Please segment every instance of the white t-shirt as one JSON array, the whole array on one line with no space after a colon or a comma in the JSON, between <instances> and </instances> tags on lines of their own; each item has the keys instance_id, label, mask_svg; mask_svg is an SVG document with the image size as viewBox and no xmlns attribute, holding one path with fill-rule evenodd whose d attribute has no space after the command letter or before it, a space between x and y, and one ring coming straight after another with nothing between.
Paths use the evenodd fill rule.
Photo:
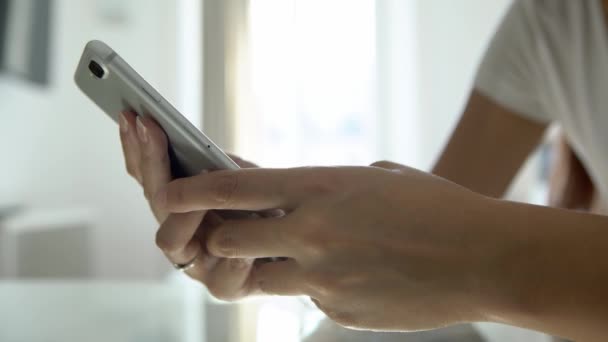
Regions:
<instances>
[{"instance_id":1,"label":"white t-shirt","mask_svg":"<svg viewBox=\"0 0 608 342\"><path fill-rule=\"evenodd\" d=\"M557 122L561 125L573 148L589 172L603 199L608 198L608 29L601 0L516 0L501 24L481 64L475 84L477 90L502 105L528 118L542 122Z\"/></svg>"}]
</instances>

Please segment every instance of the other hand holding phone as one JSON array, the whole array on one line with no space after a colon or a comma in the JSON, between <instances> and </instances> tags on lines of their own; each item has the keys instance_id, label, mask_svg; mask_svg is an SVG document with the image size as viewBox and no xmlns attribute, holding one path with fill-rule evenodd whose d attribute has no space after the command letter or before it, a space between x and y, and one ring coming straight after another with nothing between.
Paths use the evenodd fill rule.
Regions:
<instances>
[{"instance_id":1,"label":"other hand holding phone","mask_svg":"<svg viewBox=\"0 0 608 342\"><path fill-rule=\"evenodd\" d=\"M144 187L144 192L150 203L155 193L175 177L193 176L204 170L238 169L239 165L229 157L210 139L187 120L115 51L103 42L95 40L87 43L77 67L74 78L77 85L103 112L121 125L121 137L127 170ZM158 244L176 268L205 283L216 297L227 300L236 299L252 293L249 274L254 259L237 259L229 261L211 256L206 252L204 241L206 235L226 218L233 219L243 217L261 217L251 213L237 212L198 212L186 214L170 215L152 204L152 210L158 221L162 223L157 239Z\"/></svg>"},{"instance_id":2,"label":"other hand holding phone","mask_svg":"<svg viewBox=\"0 0 608 342\"><path fill-rule=\"evenodd\" d=\"M259 293L258 286L251 281L251 271L255 259L231 259L214 257L208 253L205 247L205 238L215 227L219 226L229 213L208 212L202 211L180 214L170 214L154 205L154 195L172 180L166 134L150 117L138 117L136 113L127 112L121 114L119 121L120 127L120 135L127 172L141 184L155 216L162 225L157 234L157 244L172 263L176 265L186 265L192 262L192 266L183 271L189 276L205 284L214 297L224 300L233 300ZM255 167L255 165L235 158L240 167Z\"/></svg>"}]
</instances>

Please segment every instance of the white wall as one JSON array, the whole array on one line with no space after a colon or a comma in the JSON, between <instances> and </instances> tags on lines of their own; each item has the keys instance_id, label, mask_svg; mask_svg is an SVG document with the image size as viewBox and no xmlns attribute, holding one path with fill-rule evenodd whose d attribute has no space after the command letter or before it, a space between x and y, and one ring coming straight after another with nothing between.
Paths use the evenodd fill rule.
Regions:
<instances>
[{"instance_id":1,"label":"white wall","mask_svg":"<svg viewBox=\"0 0 608 342\"><path fill-rule=\"evenodd\" d=\"M96 274L105 277L155 277L165 269L166 263L154 246L154 235L157 225L149 212L139 187L125 174L116 126L77 90L71 78L85 42L94 38L106 41L126 59L170 100L175 98L176 81L175 36L175 2L170 0L55 0L53 13L51 83L50 87L38 88L0 76L0 148L3 158L0 182L0 202L22 201L29 205L47 207L94 207L100 214L96 229Z\"/></svg>"},{"instance_id":2,"label":"white wall","mask_svg":"<svg viewBox=\"0 0 608 342\"><path fill-rule=\"evenodd\" d=\"M419 90L418 105L419 118L423 134L420 139L422 150L422 165L428 168L436 158L451 131L463 108L478 64L488 42L501 19L512 0L461 0L457 1L435 0L417 0L418 22L417 28L418 38L417 74Z\"/></svg>"}]
</instances>

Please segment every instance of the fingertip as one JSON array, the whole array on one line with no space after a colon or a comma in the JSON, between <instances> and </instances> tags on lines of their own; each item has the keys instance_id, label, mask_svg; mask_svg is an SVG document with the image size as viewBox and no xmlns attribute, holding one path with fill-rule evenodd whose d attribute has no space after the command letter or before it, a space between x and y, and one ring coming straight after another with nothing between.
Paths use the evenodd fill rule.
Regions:
<instances>
[{"instance_id":1,"label":"fingertip","mask_svg":"<svg viewBox=\"0 0 608 342\"><path fill-rule=\"evenodd\" d=\"M130 111L121 111L118 115L118 122L120 130L121 136L125 137L129 136L130 132L135 130L135 126L136 122L137 114Z\"/></svg>"},{"instance_id":2,"label":"fingertip","mask_svg":"<svg viewBox=\"0 0 608 342\"><path fill-rule=\"evenodd\" d=\"M129 129L129 124L124 113L120 112L122 113L119 113L119 125L120 131L123 135L128 133Z\"/></svg>"},{"instance_id":3,"label":"fingertip","mask_svg":"<svg viewBox=\"0 0 608 342\"><path fill-rule=\"evenodd\" d=\"M233 236L235 235L232 229L228 229L224 224L223 226L215 229L207 236L206 247L210 255L217 257L229 259L239 259L244 257L242 249L239 245L238 240Z\"/></svg>"},{"instance_id":4,"label":"fingertip","mask_svg":"<svg viewBox=\"0 0 608 342\"><path fill-rule=\"evenodd\" d=\"M183 248L183 252L182 250L181 253L184 257L183 259L185 263L186 262L197 259L203 257L203 250L201 245L198 239L191 239Z\"/></svg>"},{"instance_id":5,"label":"fingertip","mask_svg":"<svg viewBox=\"0 0 608 342\"><path fill-rule=\"evenodd\" d=\"M119 112L119 116L121 116L125 118L127 118L127 116L128 116L130 112L127 110L123 110Z\"/></svg>"},{"instance_id":6,"label":"fingertip","mask_svg":"<svg viewBox=\"0 0 608 342\"><path fill-rule=\"evenodd\" d=\"M132 111L121 111L119 114L119 116L123 118L129 126L135 125L135 122L138 115Z\"/></svg>"},{"instance_id":7,"label":"fingertip","mask_svg":"<svg viewBox=\"0 0 608 342\"><path fill-rule=\"evenodd\" d=\"M121 135L126 137L131 136L130 132L136 132L136 126L137 114L129 111L121 111L118 116L118 121L120 129Z\"/></svg>"},{"instance_id":8,"label":"fingertip","mask_svg":"<svg viewBox=\"0 0 608 342\"><path fill-rule=\"evenodd\" d=\"M212 233L208 236L206 243L206 248L209 254L212 256L220 258L229 258L227 259L235 258L234 253L229 253L228 249L222 246L223 243L225 245L232 242L223 242L225 243L220 242L220 238L218 234Z\"/></svg>"},{"instance_id":9,"label":"fingertip","mask_svg":"<svg viewBox=\"0 0 608 342\"><path fill-rule=\"evenodd\" d=\"M165 131L163 129L155 120L149 117L143 119L144 124L148 130L148 135L149 133L150 138L155 144L163 146L167 146L168 143Z\"/></svg>"}]
</instances>

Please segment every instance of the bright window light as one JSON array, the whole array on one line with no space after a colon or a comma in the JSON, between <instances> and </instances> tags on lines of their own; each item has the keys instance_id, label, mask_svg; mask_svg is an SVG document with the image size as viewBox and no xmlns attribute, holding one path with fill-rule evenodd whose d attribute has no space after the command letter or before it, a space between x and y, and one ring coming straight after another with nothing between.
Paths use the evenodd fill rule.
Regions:
<instances>
[{"instance_id":1,"label":"bright window light","mask_svg":"<svg viewBox=\"0 0 608 342\"><path fill-rule=\"evenodd\" d=\"M261 306L258 317L257 341L272 342L300 342L300 323L299 316L294 312L270 303Z\"/></svg>"},{"instance_id":2,"label":"bright window light","mask_svg":"<svg viewBox=\"0 0 608 342\"><path fill-rule=\"evenodd\" d=\"M198 0L176 0L177 14L177 37L176 41L177 57L177 78L178 96L176 104L185 117L199 128L202 123L201 111L202 105L201 101L202 91L202 2Z\"/></svg>"},{"instance_id":3,"label":"bright window light","mask_svg":"<svg viewBox=\"0 0 608 342\"><path fill-rule=\"evenodd\" d=\"M376 148L376 132L375 77L376 71L375 0L252 0L250 8L250 46L251 84L253 108L238 120L239 124L237 135L239 152L263 165L280 167L306 165L366 164L372 161Z\"/></svg>"}]
</instances>

